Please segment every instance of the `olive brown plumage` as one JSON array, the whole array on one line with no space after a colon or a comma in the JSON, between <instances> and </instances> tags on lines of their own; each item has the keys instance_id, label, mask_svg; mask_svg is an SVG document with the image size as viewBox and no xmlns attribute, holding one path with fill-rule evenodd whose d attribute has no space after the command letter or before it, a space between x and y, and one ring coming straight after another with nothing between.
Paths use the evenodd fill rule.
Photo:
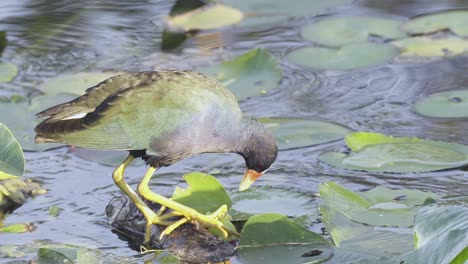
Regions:
<instances>
[{"instance_id":1,"label":"olive brown plumage","mask_svg":"<svg viewBox=\"0 0 468 264\"><path fill-rule=\"evenodd\" d=\"M242 190L248 188L276 159L277 147L273 136L261 124L242 113L234 96L220 83L201 74L189 71L178 71L164 70L118 75L110 78L86 90L85 94L71 101L52 107L37 114L37 116L47 118L35 128L37 143L58 142L94 149L117 150L126 150L130 153L126 160L114 171L113 176L116 183L144 214L148 223L145 243L149 242L149 232L151 224L169 225L161 235L167 234L182 224L188 222L196 223L206 227L215 227L225 235L230 232L219 220L226 213L227 207L223 206L212 214L204 215L153 192L147 186L155 170L162 166L168 166L180 160L197 153L217 153L228 152L237 153L244 157L247 167L240 188ZM150 166L138 188L138 193L146 199L162 205L162 210L156 213L152 212L139 195L128 186L123 177L124 170L136 156L143 158ZM175 216L183 216L180 220L173 222L166 220ZM166 207L172 209L172 212L163 214Z\"/></svg>"}]
</instances>

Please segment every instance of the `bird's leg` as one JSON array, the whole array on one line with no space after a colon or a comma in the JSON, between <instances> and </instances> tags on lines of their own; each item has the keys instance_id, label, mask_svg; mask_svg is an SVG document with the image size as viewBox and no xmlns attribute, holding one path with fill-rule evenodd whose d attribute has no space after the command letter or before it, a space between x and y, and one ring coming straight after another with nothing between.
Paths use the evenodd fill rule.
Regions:
<instances>
[{"instance_id":1,"label":"bird's leg","mask_svg":"<svg viewBox=\"0 0 468 264\"><path fill-rule=\"evenodd\" d=\"M171 209L174 211L165 215L160 215L160 220L179 215L185 217L168 226L161 234L161 238L165 235L169 234L178 227L186 222L190 222L198 226L202 226L206 228L214 228L220 231L223 236L226 237L230 234L234 235L238 235L237 233L227 228L221 221L227 214L227 206L223 205L213 213L205 215L198 212L192 208L186 206L151 191L148 185L151 178L156 169L155 167L150 167L145 174L142 180L138 186L138 193L146 199Z\"/></svg>"},{"instance_id":2,"label":"bird's leg","mask_svg":"<svg viewBox=\"0 0 468 264\"><path fill-rule=\"evenodd\" d=\"M144 244L148 246L151 238L151 225L156 223L168 225L172 224L172 222L160 220L157 214L152 211L149 207L140 197L126 182L124 178L124 171L133 160L134 156L130 155L113 171L113 178L116 184L130 199L142 213L147 221L145 233L145 239Z\"/></svg>"}]
</instances>

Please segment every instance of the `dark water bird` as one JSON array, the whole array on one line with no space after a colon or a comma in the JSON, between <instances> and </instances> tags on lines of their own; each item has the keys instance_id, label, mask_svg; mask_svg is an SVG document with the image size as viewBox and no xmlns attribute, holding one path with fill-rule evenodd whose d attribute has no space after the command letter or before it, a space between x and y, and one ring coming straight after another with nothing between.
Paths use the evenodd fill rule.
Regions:
<instances>
[{"instance_id":1,"label":"dark water bird","mask_svg":"<svg viewBox=\"0 0 468 264\"><path fill-rule=\"evenodd\" d=\"M232 232L222 224L221 219L226 215L227 205L221 206L217 211L206 215L151 191L148 184L155 171L162 166L167 166L197 153L237 153L245 159L247 169L240 184L239 190L245 190L272 165L277 155L277 145L271 133L255 120L243 114L233 94L220 83L202 74L189 71L178 71L164 70L118 75L110 78L86 90L85 94L71 101L54 106L37 114L37 116L47 118L35 127L37 143L52 142L59 142L92 149L109 150L128 150L130 155L113 171L113 179L119 187L136 205L144 215L147 221L145 244L149 243L151 224L167 225L161 236L168 234L183 223L190 222L201 226L217 228L225 236ZM136 193L126 182L123 175L127 166L137 157L143 158L149 167L138 187ZM162 205L161 210L157 212L152 211L140 197ZM178 221L168 221L177 216L182 216ZM173 210L168 213L164 213L166 207Z\"/></svg>"}]
</instances>

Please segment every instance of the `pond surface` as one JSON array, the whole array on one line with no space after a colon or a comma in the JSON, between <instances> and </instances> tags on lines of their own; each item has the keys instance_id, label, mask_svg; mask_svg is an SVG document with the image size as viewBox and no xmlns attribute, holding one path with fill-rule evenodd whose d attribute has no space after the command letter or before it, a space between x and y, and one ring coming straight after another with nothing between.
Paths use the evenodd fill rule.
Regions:
<instances>
[{"instance_id":1,"label":"pond surface","mask_svg":"<svg viewBox=\"0 0 468 264\"><path fill-rule=\"evenodd\" d=\"M62 73L109 70L140 71L158 69L191 69L234 57L257 47L266 48L280 59L284 77L278 87L266 95L251 98L241 102L242 109L249 114L258 117L298 117L318 119L338 123L357 131L369 131L401 136L413 136L455 142L468 145L468 123L466 119L443 119L423 117L412 111L414 101L435 92L468 88L468 57L464 56L424 63L402 64L390 64L357 71L316 71L289 64L284 58L287 51L307 44L300 34L301 27L317 18L311 16L293 18L277 23L249 26L241 26L196 35L174 51L164 52L160 49L164 26L162 20L170 11L174 1L92 1L2 0L0 4L0 31L7 31L8 43L1 59L19 65L19 74L12 82L0 85L0 96L33 96L38 94L37 86L46 79ZM86 246L122 256L132 256L138 253L128 247L128 243L117 238L108 225L104 210L111 198L121 194L111 178L113 168L79 158L69 146L52 150L25 153L27 170L25 176L42 182L50 192L26 203L7 219L5 223L32 222L38 227L35 232L23 234L0 234L0 244L25 244L40 240ZM443 194L466 194L468 190L467 174L463 169L419 174L401 174L369 173L336 169L317 161L322 152L344 150L343 140L332 143L280 152L274 166L255 184L315 194L321 182L335 181L352 190L364 190L379 185L395 188L411 188ZM240 156L228 154L205 154L184 160L168 168L164 168L153 178L152 187L165 195L171 195L175 185L183 183L182 175L191 171L213 172L227 189L236 190L245 167L243 160ZM329 9L323 14L362 14L402 18L447 9L468 7L468 1L369 1L348 2ZM136 185L146 169L141 166L130 168L127 173L130 183ZM64 209L57 218L47 215L52 204ZM310 227L315 231L320 230L321 224ZM0 115L13 115L16 113L0 113Z\"/></svg>"}]
</instances>

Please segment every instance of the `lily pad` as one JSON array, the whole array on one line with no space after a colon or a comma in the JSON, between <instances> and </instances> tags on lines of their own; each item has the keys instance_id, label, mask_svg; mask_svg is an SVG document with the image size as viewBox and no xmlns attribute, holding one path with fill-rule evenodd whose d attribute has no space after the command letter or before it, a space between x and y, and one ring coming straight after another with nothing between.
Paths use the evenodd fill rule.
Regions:
<instances>
[{"instance_id":1,"label":"lily pad","mask_svg":"<svg viewBox=\"0 0 468 264\"><path fill-rule=\"evenodd\" d=\"M49 243L45 240L37 240L32 244L16 245L0 246L0 257L2 260L6 260L10 258L14 259L19 257L23 258L34 259L39 263L85 263L89 264L106 263L112 264L123 263L144 262L141 258L119 256L103 252L97 249L89 249L89 248L72 245L62 244L53 244ZM162 261L162 258L166 258L169 256L173 256L167 253L163 253L154 259L155 263L167 263ZM169 263L178 263L176 262L166 262Z\"/></svg>"},{"instance_id":2,"label":"lily pad","mask_svg":"<svg viewBox=\"0 0 468 264\"><path fill-rule=\"evenodd\" d=\"M247 98L264 94L277 87L282 77L282 72L279 66L279 61L268 50L257 48L232 60L222 62L220 65L202 68L199 68L198 70L217 79L228 87L231 92L236 96L238 100L243 100Z\"/></svg>"},{"instance_id":3,"label":"lily pad","mask_svg":"<svg viewBox=\"0 0 468 264\"><path fill-rule=\"evenodd\" d=\"M468 40L464 39L454 36L445 36L441 38L434 38L430 36L422 36L420 37L414 37L402 39L390 42L393 45L401 49L401 53L398 59L401 60L407 60L421 58L426 58L424 59L432 58L449 57L468 52Z\"/></svg>"},{"instance_id":4,"label":"lily pad","mask_svg":"<svg viewBox=\"0 0 468 264\"><path fill-rule=\"evenodd\" d=\"M391 19L366 16L353 16L351 17L335 17L322 20L304 27L302 30L302 35L305 39L322 45L334 47L346 45L352 43L360 43L368 41L369 37L374 36L378 36L387 39L396 39L405 37L407 35L399 29L401 23L400 21Z\"/></svg>"},{"instance_id":5,"label":"lily pad","mask_svg":"<svg viewBox=\"0 0 468 264\"><path fill-rule=\"evenodd\" d=\"M168 27L172 31L181 31L204 30L208 30L233 25L239 23L243 17L243 13L238 9L228 6L220 4L209 4L182 14L166 17L165 21Z\"/></svg>"},{"instance_id":6,"label":"lily pad","mask_svg":"<svg viewBox=\"0 0 468 264\"><path fill-rule=\"evenodd\" d=\"M285 216L299 218L297 217L316 215L316 207L313 202L313 198L304 194L280 189L274 189L268 186L264 186L256 189L251 189L241 192L236 192L230 195L233 203L230 215L236 220L246 220L251 216L256 214L271 213L279 213Z\"/></svg>"},{"instance_id":7,"label":"lily pad","mask_svg":"<svg viewBox=\"0 0 468 264\"><path fill-rule=\"evenodd\" d=\"M278 23L292 17L313 16L330 12L330 9L342 6L353 1L345 0L311 1L309 0L292 0L288 1L276 0L254 0L248 1L224 0L223 3L224 3L237 8L243 11L245 15L245 19L241 25L258 25Z\"/></svg>"},{"instance_id":8,"label":"lily pad","mask_svg":"<svg viewBox=\"0 0 468 264\"><path fill-rule=\"evenodd\" d=\"M325 201L326 206L339 211L344 215L354 221L365 224L381 226L398 226L405 227L412 226L414 216L419 205L422 205L428 199L433 199L438 197L436 194L414 190L392 190L385 187L379 187L370 191L359 193L353 192L333 182L330 182L320 185L319 189L321 198Z\"/></svg>"},{"instance_id":9,"label":"lily pad","mask_svg":"<svg viewBox=\"0 0 468 264\"><path fill-rule=\"evenodd\" d=\"M22 223L20 224L15 224L3 226L2 227L0 223L0 233L24 233L33 231L35 228L34 226L29 223ZM1 218L0 221L1 223Z\"/></svg>"},{"instance_id":10,"label":"lily pad","mask_svg":"<svg viewBox=\"0 0 468 264\"><path fill-rule=\"evenodd\" d=\"M26 101L12 102L0 102L0 112L5 114L0 115L0 122L2 122L12 130L19 142L23 150L30 151L39 151L60 146L60 144L38 144L34 143L34 134L35 136L34 127L41 121L35 117L35 114L50 106L68 101L74 98L74 96L67 94L57 94L53 96L38 96L31 99L31 104Z\"/></svg>"},{"instance_id":11,"label":"lily pad","mask_svg":"<svg viewBox=\"0 0 468 264\"><path fill-rule=\"evenodd\" d=\"M468 29L466 25L468 24L468 11L464 10L459 10L457 11L451 11L432 14L428 14L420 16L415 17L403 24L402 29L403 30L411 34L426 34L448 29L459 36L468 37Z\"/></svg>"},{"instance_id":12,"label":"lily pad","mask_svg":"<svg viewBox=\"0 0 468 264\"><path fill-rule=\"evenodd\" d=\"M272 132L276 139L278 146L281 150L298 148L326 143L344 138L348 134L352 132L351 130L340 125L316 120L296 118L258 118L257 120L262 123Z\"/></svg>"},{"instance_id":13,"label":"lily pad","mask_svg":"<svg viewBox=\"0 0 468 264\"><path fill-rule=\"evenodd\" d=\"M398 54L398 50L390 45L385 44L367 43L353 43L337 48L330 48L324 47L308 46L296 49L287 54L287 58L290 62L307 67L328 70L350 70L366 68L384 64L390 61Z\"/></svg>"},{"instance_id":14,"label":"lily pad","mask_svg":"<svg viewBox=\"0 0 468 264\"><path fill-rule=\"evenodd\" d=\"M328 205L320 205L319 209L327 231L329 232L336 247L335 252L340 251L349 251L356 253L356 257L367 259L374 256L391 256L405 253L414 249L413 243L414 239L412 234L403 230L394 230L376 229L371 226L354 222L339 211L334 209ZM334 254L333 260L336 258Z\"/></svg>"},{"instance_id":15,"label":"lily pad","mask_svg":"<svg viewBox=\"0 0 468 264\"><path fill-rule=\"evenodd\" d=\"M0 83L3 83L12 81L18 73L18 67L14 64L10 63L6 63L0 62Z\"/></svg>"},{"instance_id":16,"label":"lily pad","mask_svg":"<svg viewBox=\"0 0 468 264\"><path fill-rule=\"evenodd\" d=\"M468 164L468 147L459 144L439 141L425 140L416 138L394 137L373 133L358 132L351 134L346 137L346 142L350 148L354 151L349 154L330 152L321 155L319 159L323 162L339 168L380 172L406 173L415 172L424 172L440 170L461 167Z\"/></svg>"},{"instance_id":17,"label":"lily pad","mask_svg":"<svg viewBox=\"0 0 468 264\"><path fill-rule=\"evenodd\" d=\"M432 117L455 118L461 118L468 117L468 90L459 90L455 91L451 91L436 93L430 95L417 101L415 104L414 109L417 113L422 115Z\"/></svg>"},{"instance_id":18,"label":"lily pad","mask_svg":"<svg viewBox=\"0 0 468 264\"><path fill-rule=\"evenodd\" d=\"M417 213L415 217L415 228L416 245L417 249L392 259L387 263L440 263L463 264L468 260L468 196L462 196L460 197L455 197L444 200L422 207Z\"/></svg>"},{"instance_id":19,"label":"lily pad","mask_svg":"<svg viewBox=\"0 0 468 264\"><path fill-rule=\"evenodd\" d=\"M171 200L178 202L194 209L202 213L207 213L216 211L221 205L226 205L231 209L232 203L224 188L213 176L202 173L190 173L183 176L189 187L184 189L176 187Z\"/></svg>"},{"instance_id":20,"label":"lily pad","mask_svg":"<svg viewBox=\"0 0 468 264\"><path fill-rule=\"evenodd\" d=\"M319 235L308 230L284 216L277 214L263 214L251 217L246 223L242 231L238 247L238 254L243 263L319 263L328 259L332 256L333 250L329 242Z\"/></svg>"},{"instance_id":21,"label":"lily pad","mask_svg":"<svg viewBox=\"0 0 468 264\"><path fill-rule=\"evenodd\" d=\"M108 71L110 72L84 72L72 74L62 74L47 80L38 87L39 90L48 95L53 95L61 93L66 93L76 95L82 95L86 89L91 87L113 76L118 75L124 72Z\"/></svg>"},{"instance_id":22,"label":"lily pad","mask_svg":"<svg viewBox=\"0 0 468 264\"><path fill-rule=\"evenodd\" d=\"M25 161L23 152L19 143L16 139L13 134L4 124L0 123L0 172L16 176L21 176L24 174L25 166Z\"/></svg>"}]
</instances>

